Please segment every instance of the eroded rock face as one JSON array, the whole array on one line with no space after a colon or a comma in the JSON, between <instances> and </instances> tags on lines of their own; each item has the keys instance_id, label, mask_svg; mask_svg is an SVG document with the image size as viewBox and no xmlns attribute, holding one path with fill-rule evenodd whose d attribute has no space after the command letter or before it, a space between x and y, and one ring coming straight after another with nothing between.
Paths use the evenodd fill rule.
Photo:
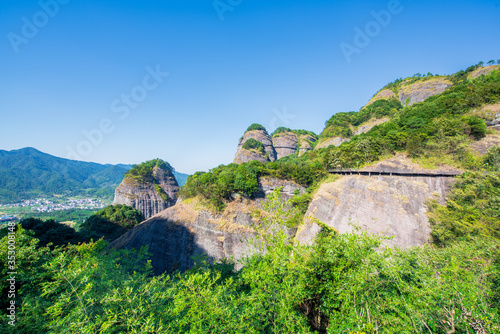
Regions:
<instances>
[{"instance_id":1,"label":"eroded rock face","mask_svg":"<svg viewBox=\"0 0 500 334\"><path fill-rule=\"evenodd\" d=\"M277 154L277 159L284 157L291 154L295 154L297 150L298 140L299 140L296 134L292 132L285 132L277 135L272 138L272 142Z\"/></svg>"},{"instance_id":2,"label":"eroded rock face","mask_svg":"<svg viewBox=\"0 0 500 334\"><path fill-rule=\"evenodd\" d=\"M389 89L383 89L374 96L365 106L365 107L379 100L384 99L389 100L392 98L397 98L396 94L391 90Z\"/></svg>"},{"instance_id":3,"label":"eroded rock face","mask_svg":"<svg viewBox=\"0 0 500 334\"><path fill-rule=\"evenodd\" d=\"M194 199L187 200L165 210L139 225L113 242L110 247L121 249L139 249L143 246L148 245L155 274L177 270L183 271L193 266L193 256L205 254L213 261L231 257L237 260L249 255L257 250L248 242L250 238L256 235L254 224L258 222L255 217L255 212L263 207L267 195L278 187L283 187L282 199L288 199L293 196L296 190L303 194L306 189L290 181L283 181L272 178L261 178L259 192L254 200L246 199L240 196L236 196L236 200L228 204L223 213L213 213L206 210ZM290 238L295 235L296 229L284 229Z\"/></svg>"},{"instance_id":4,"label":"eroded rock face","mask_svg":"<svg viewBox=\"0 0 500 334\"><path fill-rule=\"evenodd\" d=\"M255 130L251 131L247 131L239 142L238 145L237 152L234 159L234 163L238 163L238 164L255 160L262 161L260 162L274 161L277 159L277 155L270 137L265 131L261 130ZM243 148L244 143L251 138L252 138L260 142L264 145L265 153L263 154L259 152L252 150L247 150Z\"/></svg>"},{"instance_id":5,"label":"eroded rock face","mask_svg":"<svg viewBox=\"0 0 500 334\"><path fill-rule=\"evenodd\" d=\"M153 176L156 183L163 191L164 195L158 193L154 183L140 183L131 177L126 177L116 189L113 205L122 204L130 206L142 212L145 218L147 219L175 204L177 200L177 195L179 187L175 178L171 171L154 167L153 172ZM169 197L165 199L165 193Z\"/></svg>"},{"instance_id":6,"label":"eroded rock face","mask_svg":"<svg viewBox=\"0 0 500 334\"><path fill-rule=\"evenodd\" d=\"M315 143L317 140L318 139L310 135L302 135L299 138L300 146L298 149L299 151L298 155L301 156L307 152L313 150L312 142L313 143Z\"/></svg>"},{"instance_id":7,"label":"eroded rock face","mask_svg":"<svg viewBox=\"0 0 500 334\"><path fill-rule=\"evenodd\" d=\"M354 135L357 135L368 132L370 130L374 127L378 125L380 125L390 120L389 119L388 117L383 117L378 119L377 118L373 118L364 123L360 124L354 132Z\"/></svg>"},{"instance_id":8,"label":"eroded rock face","mask_svg":"<svg viewBox=\"0 0 500 334\"><path fill-rule=\"evenodd\" d=\"M321 185L309 207L306 216L316 218L342 233L354 231L353 225L357 225L362 230L395 238L385 241L387 245L402 247L415 246L424 244L429 240L431 229L426 213L427 209L425 204L428 199L435 199L444 204L445 197L454 179L443 177L361 176L343 176L337 181ZM378 164L372 170L395 171L411 171L413 166L406 161L401 161L396 158ZM303 243L311 243L320 229L316 223L307 222L298 234L298 240Z\"/></svg>"},{"instance_id":9,"label":"eroded rock face","mask_svg":"<svg viewBox=\"0 0 500 334\"><path fill-rule=\"evenodd\" d=\"M430 97L441 93L454 84L447 79L441 78L433 78L428 80L422 81L418 81L412 84L408 85L402 85L402 86L399 92L399 98L400 102L404 105L411 105L425 100Z\"/></svg>"}]
</instances>

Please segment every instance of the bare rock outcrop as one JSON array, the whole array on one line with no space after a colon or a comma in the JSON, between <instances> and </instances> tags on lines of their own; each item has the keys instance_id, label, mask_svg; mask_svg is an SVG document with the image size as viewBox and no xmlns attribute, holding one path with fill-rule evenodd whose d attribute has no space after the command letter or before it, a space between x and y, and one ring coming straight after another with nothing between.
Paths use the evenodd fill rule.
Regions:
<instances>
[{"instance_id":1,"label":"bare rock outcrop","mask_svg":"<svg viewBox=\"0 0 500 334\"><path fill-rule=\"evenodd\" d=\"M316 218L343 233L353 231L355 224L363 230L395 238L385 242L389 245L402 247L415 246L424 244L429 240L431 229L426 213L427 209L425 204L428 199L435 199L442 203L453 182L453 178L441 177L367 176L352 175L342 177L334 182L322 184L313 199L305 216ZM412 164L406 159L399 157L379 163L372 170L395 171L412 171L420 168ZM309 221L304 226L298 234L298 240L303 243L311 243L320 229L318 225Z\"/></svg>"},{"instance_id":2,"label":"bare rock outcrop","mask_svg":"<svg viewBox=\"0 0 500 334\"><path fill-rule=\"evenodd\" d=\"M240 140L238 144L237 152L234 159L234 163L238 163L238 164L254 160L257 160L262 162L273 161L277 160L277 155L269 134L263 130L254 130L250 131L247 131L244 135ZM264 147L264 152L260 152L256 150L250 150L243 147L244 145L249 139L253 139L261 143Z\"/></svg>"},{"instance_id":3,"label":"bare rock outcrop","mask_svg":"<svg viewBox=\"0 0 500 334\"><path fill-rule=\"evenodd\" d=\"M272 137L272 142L277 154L277 160L288 155L295 154L297 151L297 147L299 139L297 135L293 132L283 132L276 135Z\"/></svg>"},{"instance_id":4,"label":"bare rock outcrop","mask_svg":"<svg viewBox=\"0 0 500 334\"><path fill-rule=\"evenodd\" d=\"M389 119L388 117L383 117L381 118L373 118L359 125L354 132L354 135L357 135L368 132L370 130L374 127L378 125L380 125L390 120Z\"/></svg>"},{"instance_id":5,"label":"bare rock outcrop","mask_svg":"<svg viewBox=\"0 0 500 334\"><path fill-rule=\"evenodd\" d=\"M488 74L493 71L500 68L500 65L491 65L493 66L489 66L481 67L469 73L468 77L469 79L473 79L479 77L479 76Z\"/></svg>"},{"instance_id":6,"label":"bare rock outcrop","mask_svg":"<svg viewBox=\"0 0 500 334\"><path fill-rule=\"evenodd\" d=\"M240 196L235 196L236 200L227 204L224 212L218 213L210 212L196 199L185 200L163 211L137 226L113 242L110 246L117 249L139 249L143 246L148 246L152 264L155 274L177 270L183 271L193 266L193 256L206 254L211 262L226 258L240 259L256 251L252 244L248 242L250 238L256 235L255 224L259 224L259 217L255 214L261 210L268 194L278 188L282 186L282 199L286 200L292 197L297 189L301 193L305 192L304 188L291 181L284 181L272 178L261 178L259 190L254 199L250 200ZM295 235L296 229L284 229L290 238Z\"/></svg>"},{"instance_id":7,"label":"bare rock outcrop","mask_svg":"<svg viewBox=\"0 0 500 334\"><path fill-rule=\"evenodd\" d=\"M400 102L404 105L412 105L416 103L421 102L434 95L440 94L441 93L454 84L451 81L445 78L441 77L436 77L426 80L420 81L410 84L402 84L399 90L399 98Z\"/></svg>"},{"instance_id":8,"label":"bare rock outcrop","mask_svg":"<svg viewBox=\"0 0 500 334\"><path fill-rule=\"evenodd\" d=\"M298 148L299 152L298 155L301 156L307 152L313 150L313 142L314 144L317 140L318 139L310 135L301 135L299 138L300 147Z\"/></svg>"},{"instance_id":9,"label":"bare rock outcrop","mask_svg":"<svg viewBox=\"0 0 500 334\"><path fill-rule=\"evenodd\" d=\"M485 137L478 141L475 141L469 145L473 152L480 155L487 154L488 150L496 146L500 146L500 134L487 134Z\"/></svg>"},{"instance_id":10,"label":"bare rock outcrop","mask_svg":"<svg viewBox=\"0 0 500 334\"><path fill-rule=\"evenodd\" d=\"M335 137L329 137L331 138L320 139L320 140L316 146L315 149L326 148L332 145L337 147L341 145L344 142L346 142L350 140L349 138Z\"/></svg>"},{"instance_id":11,"label":"bare rock outcrop","mask_svg":"<svg viewBox=\"0 0 500 334\"><path fill-rule=\"evenodd\" d=\"M365 106L365 107L379 100L386 99L384 100L389 100L392 98L397 98L396 94L391 90L389 89L383 89L374 96Z\"/></svg>"},{"instance_id":12,"label":"bare rock outcrop","mask_svg":"<svg viewBox=\"0 0 500 334\"><path fill-rule=\"evenodd\" d=\"M154 167L152 171L152 179L145 182L140 181L132 176L125 176L124 180L120 184L115 191L115 195L113 205L121 204L130 206L142 212L146 219L168 208L176 203L179 187L175 178L170 169L165 169Z\"/></svg>"}]
</instances>

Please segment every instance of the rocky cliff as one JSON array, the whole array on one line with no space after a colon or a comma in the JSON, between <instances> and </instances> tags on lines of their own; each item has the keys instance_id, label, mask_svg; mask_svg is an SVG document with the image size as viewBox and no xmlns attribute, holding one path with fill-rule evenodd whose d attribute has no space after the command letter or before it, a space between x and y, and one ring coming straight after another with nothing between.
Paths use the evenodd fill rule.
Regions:
<instances>
[{"instance_id":1,"label":"rocky cliff","mask_svg":"<svg viewBox=\"0 0 500 334\"><path fill-rule=\"evenodd\" d=\"M309 135L303 135L299 136L299 145L298 143L299 156L303 155L303 154L314 149L313 145L317 142L317 137Z\"/></svg>"},{"instance_id":2,"label":"rocky cliff","mask_svg":"<svg viewBox=\"0 0 500 334\"><path fill-rule=\"evenodd\" d=\"M293 130L286 128L280 128L270 137L265 129L251 130L247 130L243 137L239 141L236 155L233 162L238 164L254 160L265 162L271 162L289 155L297 154L301 155L313 149L314 144L317 140L317 136L312 132L301 130ZM253 142L250 146L246 143L252 140L259 142L257 143ZM255 124L248 129L254 128L261 125Z\"/></svg>"},{"instance_id":3,"label":"rocky cliff","mask_svg":"<svg viewBox=\"0 0 500 334\"><path fill-rule=\"evenodd\" d=\"M423 101L429 97L442 93L445 90L453 85L453 83L445 77L436 76L436 77L418 79L416 82L410 79L406 79L391 89L384 89L378 92L365 106L365 107L379 100L384 99L388 100L392 98L397 98L404 105L411 105ZM482 74L490 72L485 71Z\"/></svg>"},{"instance_id":4,"label":"rocky cliff","mask_svg":"<svg viewBox=\"0 0 500 334\"><path fill-rule=\"evenodd\" d=\"M451 81L443 77L433 77L433 78L425 80L418 81L414 83L402 84L399 89L398 93L400 102L404 105L411 105L425 100L429 97L442 93L445 90L453 85Z\"/></svg>"},{"instance_id":5,"label":"rocky cliff","mask_svg":"<svg viewBox=\"0 0 500 334\"><path fill-rule=\"evenodd\" d=\"M257 160L262 162L273 161L277 160L277 154L274 147L270 137L268 133L264 130L252 130L246 132L240 140L238 144L237 152L234 159L234 163L242 163L254 160ZM259 150L245 148L244 145L249 139L253 139L259 142L263 145L263 151L257 151Z\"/></svg>"},{"instance_id":6,"label":"rocky cliff","mask_svg":"<svg viewBox=\"0 0 500 334\"><path fill-rule=\"evenodd\" d=\"M284 157L291 154L295 154L297 151L297 147L299 139L297 135L293 132L284 132L276 135L272 137L272 142L277 154L277 159Z\"/></svg>"},{"instance_id":7,"label":"rocky cliff","mask_svg":"<svg viewBox=\"0 0 500 334\"><path fill-rule=\"evenodd\" d=\"M355 226L370 232L392 237L386 244L401 247L422 245L429 240L431 229L426 213L427 209L425 204L428 199L435 199L442 203L454 179L447 177L412 177L390 176L364 176L350 175L341 177L337 181L322 184L313 199L305 216L316 218L343 233L353 230ZM398 157L384 161L371 168L375 171L391 171L396 172L424 170L411 162L403 156ZM309 221L301 229L297 236L299 241L305 243L311 243L320 228L317 224Z\"/></svg>"},{"instance_id":8,"label":"rocky cliff","mask_svg":"<svg viewBox=\"0 0 500 334\"><path fill-rule=\"evenodd\" d=\"M301 194L305 192L304 188L290 181L283 181L272 178L261 178L259 192L255 195L255 199L251 200L235 195L235 200L227 205L225 211L221 213L215 213L208 210L196 199L185 200L163 211L144 222L113 242L110 246L118 249L127 248L138 249L143 246L149 246L151 261L155 274L177 270L183 271L193 266L193 256L204 254L212 261L230 257L237 260L255 251L254 247L248 243L249 239L256 235L255 224L259 223L259 215L269 193L282 186L282 199L290 199L297 189ZM287 229L286 233L292 238L295 233L296 229Z\"/></svg>"},{"instance_id":9,"label":"rocky cliff","mask_svg":"<svg viewBox=\"0 0 500 334\"><path fill-rule=\"evenodd\" d=\"M122 204L130 206L142 212L146 219L168 208L176 203L179 187L173 174L169 168L164 169L154 166L151 171L151 177L144 180L127 174L124 179L116 189L113 204Z\"/></svg>"}]
</instances>

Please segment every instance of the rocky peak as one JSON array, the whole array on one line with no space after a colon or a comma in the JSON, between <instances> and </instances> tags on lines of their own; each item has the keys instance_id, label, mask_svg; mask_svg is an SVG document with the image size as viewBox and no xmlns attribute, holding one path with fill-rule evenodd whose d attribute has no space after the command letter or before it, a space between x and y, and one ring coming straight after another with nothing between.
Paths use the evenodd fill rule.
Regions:
<instances>
[{"instance_id":1,"label":"rocky peak","mask_svg":"<svg viewBox=\"0 0 500 334\"><path fill-rule=\"evenodd\" d=\"M271 162L289 155L298 153L300 155L313 149L314 144L318 139L317 135L312 132L304 130L293 130L282 127L279 128L270 136L264 128L257 124L253 124L239 141L238 148L234 161L236 163L241 163L256 160L263 162Z\"/></svg>"},{"instance_id":2,"label":"rocky peak","mask_svg":"<svg viewBox=\"0 0 500 334\"><path fill-rule=\"evenodd\" d=\"M113 205L122 204L130 206L142 212L145 218L147 219L175 204L177 200L177 195L179 187L169 164L161 164L159 160L153 160L136 166L125 175L124 179L115 191L115 195Z\"/></svg>"},{"instance_id":3,"label":"rocky peak","mask_svg":"<svg viewBox=\"0 0 500 334\"><path fill-rule=\"evenodd\" d=\"M291 154L295 154L297 150L298 140L299 142L298 136L294 132L289 131L285 132L279 133L273 136L272 142L277 154L277 159L284 157Z\"/></svg>"},{"instance_id":4,"label":"rocky peak","mask_svg":"<svg viewBox=\"0 0 500 334\"><path fill-rule=\"evenodd\" d=\"M255 160L262 162L274 161L277 159L277 155L271 139L265 128L259 124L252 124L247 130L244 135L239 141L236 155L233 162L238 164Z\"/></svg>"}]
</instances>

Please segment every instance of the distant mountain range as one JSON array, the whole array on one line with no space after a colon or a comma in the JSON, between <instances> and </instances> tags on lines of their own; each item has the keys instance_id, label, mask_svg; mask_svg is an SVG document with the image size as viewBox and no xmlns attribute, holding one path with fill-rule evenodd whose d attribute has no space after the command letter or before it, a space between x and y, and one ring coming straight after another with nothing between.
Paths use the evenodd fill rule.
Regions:
<instances>
[{"instance_id":1,"label":"distant mountain range","mask_svg":"<svg viewBox=\"0 0 500 334\"><path fill-rule=\"evenodd\" d=\"M8 151L0 150L0 203L10 203L37 197L49 197L53 195L64 195L69 196L84 195L112 201L115 189L122 180L125 172L130 169L132 165L121 164L115 165L76 161L57 157L44 153L33 148L23 148L23 149ZM187 174L175 172L175 176L180 186L184 185L188 176Z\"/></svg>"}]
</instances>

